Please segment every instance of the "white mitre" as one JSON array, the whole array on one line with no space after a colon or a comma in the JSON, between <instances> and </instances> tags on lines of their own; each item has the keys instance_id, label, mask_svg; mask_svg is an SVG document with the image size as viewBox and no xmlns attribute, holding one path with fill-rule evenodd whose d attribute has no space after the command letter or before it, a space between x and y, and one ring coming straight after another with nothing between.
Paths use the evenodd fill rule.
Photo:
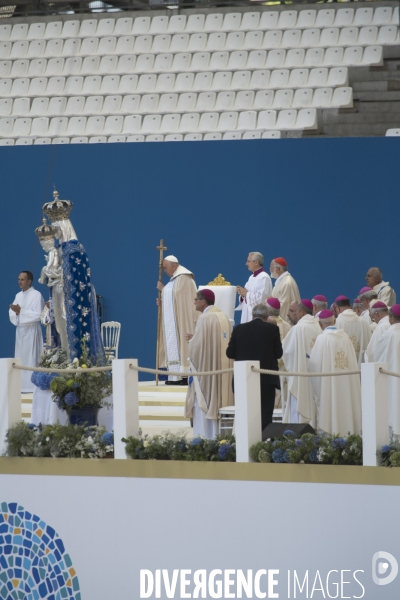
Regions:
<instances>
[{"instance_id":1,"label":"white mitre","mask_svg":"<svg viewBox=\"0 0 400 600\"><path fill-rule=\"evenodd\" d=\"M173 263L178 263L179 265L179 263L178 259L174 256L172 255L170 255L166 257L163 259Z\"/></svg>"}]
</instances>

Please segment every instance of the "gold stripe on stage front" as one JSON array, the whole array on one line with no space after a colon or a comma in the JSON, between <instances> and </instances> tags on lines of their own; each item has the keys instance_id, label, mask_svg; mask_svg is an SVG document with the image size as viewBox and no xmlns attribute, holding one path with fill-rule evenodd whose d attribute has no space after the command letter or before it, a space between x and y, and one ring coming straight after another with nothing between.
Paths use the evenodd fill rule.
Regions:
<instances>
[{"instance_id":1,"label":"gold stripe on stage front","mask_svg":"<svg viewBox=\"0 0 400 600\"><path fill-rule=\"evenodd\" d=\"M317 465L305 465L245 463L225 463L141 460L89 459L19 458L0 457L0 474L103 477L157 478L170 479L189 479L247 481L321 483L400 486L400 468Z\"/></svg>"}]
</instances>

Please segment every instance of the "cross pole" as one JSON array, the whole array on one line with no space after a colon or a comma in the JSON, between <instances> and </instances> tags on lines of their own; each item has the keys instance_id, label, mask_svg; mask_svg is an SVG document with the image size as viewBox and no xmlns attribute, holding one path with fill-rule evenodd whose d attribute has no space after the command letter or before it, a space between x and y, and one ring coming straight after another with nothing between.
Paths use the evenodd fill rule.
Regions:
<instances>
[{"instance_id":1,"label":"cross pole","mask_svg":"<svg viewBox=\"0 0 400 600\"><path fill-rule=\"evenodd\" d=\"M158 289L158 310L157 333L156 358L156 369L159 370L159 357L160 343L161 321L161 312L162 314L161 297L162 293ZM160 239L160 245L155 249L159 250L159 267L158 282L162 282L163 263L163 259L164 251L168 249L164 244L164 239ZM159 378L158 372L156 375L156 386L158 386Z\"/></svg>"}]
</instances>

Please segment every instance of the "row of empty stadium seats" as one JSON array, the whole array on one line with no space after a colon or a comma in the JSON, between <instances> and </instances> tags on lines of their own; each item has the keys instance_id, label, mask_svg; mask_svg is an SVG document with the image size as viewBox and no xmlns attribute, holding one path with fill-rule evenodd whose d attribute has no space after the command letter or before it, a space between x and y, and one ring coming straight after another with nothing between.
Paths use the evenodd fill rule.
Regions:
<instances>
[{"instance_id":1,"label":"row of empty stadium seats","mask_svg":"<svg viewBox=\"0 0 400 600\"><path fill-rule=\"evenodd\" d=\"M0 61L0 78L50 77L54 76L95 75L142 73L162 73L190 71L202 71L245 70L286 68L291 69L299 67L311 68L319 66L328 67L332 66L380 65L382 61L382 46L369 46L365 48L358 47L317 49L310 49L306 52L302 49L285 51L281 50L242 52L244 51L204 53L180 53L173 56L167 54L153 55L145 54L137 57L129 55L118 58L113 56L99 57L88 57L84 59L80 57L65 59L61 58L33 60Z\"/></svg>"},{"instance_id":2,"label":"row of empty stadium seats","mask_svg":"<svg viewBox=\"0 0 400 600\"><path fill-rule=\"evenodd\" d=\"M62 115L125 114L140 113L145 114L155 112L166 113L174 111L179 112L189 112L194 110L201 112L213 110L222 111L233 108L239 110L253 109L260 110L268 108L280 109L287 108L304 108L310 106L317 108L342 107L352 107L352 87L339 87L335 88L299 89L295 90L287 89L274 91L270 90L256 92L252 91L230 92L215 92L171 94L159 95L155 94L116 96L72 96L68 98L50 98L36 97L32 101L28 98L6 99L0 99L0 116L31 116Z\"/></svg>"},{"instance_id":3,"label":"row of empty stadium seats","mask_svg":"<svg viewBox=\"0 0 400 600\"><path fill-rule=\"evenodd\" d=\"M103 94L133 94L194 91L253 90L290 88L342 87L347 85L348 79L348 69L343 67L334 68L296 69L291 70L285 69L229 72L225 71L211 72L168 74L157 75L153 74L140 75L108 76L71 77L66 79L62 77L46 78L40 78L0 79L0 94L3 99L10 97L27 96L52 96L50 103L56 105L67 101L60 96Z\"/></svg>"},{"instance_id":4,"label":"row of empty stadium seats","mask_svg":"<svg viewBox=\"0 0 400 600\"><path fill-rule=\"evenodd\" d=\"M299 11L295 10L247 12L242 13L234 12L224 14L220 13L163 16L150 17L146 16L133 18L127 17L116 19L111 18L58 21L43 23L38 22L30 24L19 23L14 25L6 24L0 26L0 41L8 41L80 37L117 35L115 36L172 33L188 32L192 33L197 32L265 30L275 29L343 27L351 26L360 27L370 25L379 26L399 23L399 8L383 7L374 8L370 7L355 9L351 8L329 9L308 9Z\"/></svg>"},{"instance_id":5,"label":"row of empty stadium seats","mask_svg":"<svg viewBox=\"0 0 400 600\"><path fill-rule=\"evenodd\" d=\"M159 134L123 136L92 136L94 137L79 136L70 138L66 137L48 138L31 138L23 137L16 140L11 138L7 139L0 139L0 146L40 145L57 144L108 143L138 142L185 141L233 140L246 139L278 139L282 137L280 131L251 131L243 132L209 133L205 134L195 133L183 135L184 134L171 134L163 135Z\"/></svg>"},{"instance_id":6,"label":"row of empty stadium seats","mask_svg":"<svg viewBox=\"0 0 400 600\"><path fill-rule=\"evenodd\" d=\"M32 119L28 118L0 118L0 136L6 138L31 136L36 137L85 136L131 134L204 133L214 131L220 132L229 131L264 130L313 129L317 128L317 112L315 108L295 110L291 109L278 111L272 110L258 111L207 112L201 113L168 114L162 115L158 114L120 116L116 115L107 117L101 116L92 116L88 118L81 116L67 118L59 117L51 119L44 117Z\"/></svg>"},{"instance_id":7,"label":"row of empty stadium seats","mask_svg":"<svg viewBox=\"0 0 400 600\"><path fill-rule=\"evenodd\" d=\"M393 44L398 41L398 27L392 25L383 27L368 26L360 28L355 27L295 30L272 30L265 33L259 31L204 34L206 33L151 36L147 35L135 37L131 36L95 38L91 37L83 39L71 38L64 41L60 39L6 42L0 42L0 59L14 59L48 57L98 56L132 54L153 54L212 51L224 50L229 51L284 48L325 48L335 46L344 47L357 45L362 46Z\"/></svg>"}]
</instances>

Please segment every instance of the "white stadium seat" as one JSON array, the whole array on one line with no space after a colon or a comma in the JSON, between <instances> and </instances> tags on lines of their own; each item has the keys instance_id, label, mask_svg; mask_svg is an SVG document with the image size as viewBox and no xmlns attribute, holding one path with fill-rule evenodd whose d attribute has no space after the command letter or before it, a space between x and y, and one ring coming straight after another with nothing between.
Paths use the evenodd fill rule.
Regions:
<instances>
[{"instance_id":1,"label":"white stadium seat","mask_svg":"<svg viewBox=\"0 0 400 600\"><path fill-rule=\"evenodd\" d=\"M140 112L147 113L156 112L157 110L158 105L159 101L159 95L157 94L146 94L142 96L142 98L140 106Z\"/></svg>"},{"instance_id":2,"label":"white stadium seat","mask_svg":"<svg viewBox=\"0 0 400 600\"><path fill-rule=\"evenodd\" d=\"M303 10L299 12L297 21L296 26L302 29L310 28L314 27L316 19L317 13L316 9L310 9L308 10Z\"/></svg>"},{"instance_id":3,"label":"white stadium seat","mask_svg":"<svg viewBox=\"0 0 400 600\"><path fill-rule=\"evenodd\" d=\"M98 91L103 94L111 94L115 93L119 91L121 78L117 75L107 75L102 78L99 75L98 78L100 81L100 87ZM138 77L136 76L126 76L126 81L130 81L131 85L126 87L132 87L132 91L136 88ZM85 86L84 84L84 93L86 93ZM85 83L86 85L86 78Z\"/></svg>"},{"instance_id":4,"label":"white stadium seat","mask_svg":"<svg viewBox=\"0 0 400 600\"><path fill-rule=\"evenodd\" d=\"M351 8L343 8L336 11L335 23L334 23L336 27L344 27L349 26L353 24L355 10Z\"/></svg>"},{"instance_id":5,"label":"white stadium seat","mask_svg":"<svg viewBox=\"0 0 400 600\"><path fill-rule=\"evenodd\" d=\"M319 108L326 108L331 106L333 93L333 88L317 88L314 93L312 101L312 107Z\"/></svg>"},{"instance_id":6,"label":"white stadium seat","mask_svg":"<svg viewBox=\"0 0 400 600\"><path fill-rule=\"evenodd\" d=\"M89 96L86 100L85 105L83 110L83 114L88 115L96 114L97 113L101 112L103 104L103 97L101 96Z\"/></svg>"},{"instance_id":7,"label":"white stadium seat","mask_svg":"<svg viewBox=\"0 0 400 600\"><path fill-rule=\"evenodd\" d=\"M321 65L323 62L325 53L324 49L318 48L311 48L307 50L304 60L303 67L315 67Z\"/></svg>"},{"instance_id":8,"label":"white stadium seat","mask_svg":"<svg viewBox=\"0 0 400 600\"><path fill-rule=\"evenodd\" d=\"M129 17L124 17L117 19L114 30L114 34L118 36L128 35L131 32L133 24L133 18Z\"/></svg>"},{"instance_id":9,"label":"white stadium seat","mask_svg":"<svg viewBox=\"0 0 400 600\"><path fill-rule=\"evenodd\" d=\"M266 131L262 133L261 138L264 139L278 139L282 137L280 131Z\"/></svg>"},{"instance_id":10,"label":"white stadium seat","mask_svg":"<svg viewBox=\"0 0 400 600\"><path fill-rule=\"evenodd\" d=\"M291 107L296 109L309 106L311 105L313 98L313 91L310 87L305 89L297 89L294 94L294 95Z\"/></svg>"},{"instance_id":11,"label":"white stadium seat","mask_svg":"<svg viewBox=\"0 0 400 600\"><path fill-rule=\"evenodd\" d=\"M107 137L105 136L94 136L89 138L88 143L107 143Z\"/></svg>"},{"instance_id":12,"label":"white stadium seat","mask_svg":"<svg viewBox=\"0 0 400 600\"><path fill-rule=\"evenodd\" d=\"M115 26L115 19L111 18L104 19L104 18L100 20L99 20L97 28L96 35L101 36L109 36L113 34Z\"/></svg>"},{"instance_id":13,"label":"white stadium seat","mask_svg":"<svg viewBox=\"0 0 400 600\"><path fill-rule=\"evenodd\" d=\"M197 102L197 94L193 93L183 93L179 95L179 99L177 105L176 110L180 112L190 112L194 110Z\"/></svg>"},{"instance_id":14,"label":"white stadium seat","mask_svg":"<svg viewBox=\"0 0 400 600\"><path fill-rule=\"evenodd\" d=\"M242 130L255 129L257 120L257 112L253 111L240 111L239 115L237 127L238 130Z\"/></svg>"},{"instance_id":15,"label":"white stadium seat","mask_svg":"<svg viewBox=\"0 0 400 600\"><path fill-rule=\"evenodd\" d=\"M48 83L48 79L46 78L34 78L30 80L29 93L30 96L35 96L37 97L46 94L47 85Z\"/></svg>"},{"instance_id":16,"label":"white stadium seat","mask_svg":"<svg viewBox=\"0 0 400 600\"><path fill-rule=\"evenodd\" d=\"M48 145L52 143L51 138L47 138L42 137L44 138L36 138L33 143L35 144L33 145Z\"/></svg>"},{"instance_id":17,"label":"white stadium seat","mask_svg":"<svg viewBox=\"0 0 400 600\"><path fill-rule=\"evenodd\" d=\"M165 114L162 119L162 122L160 128L160 132L162 133L175 132L178 130L180 121L180 115L178 114Z\"/></svg>"},{"instance_id":18,"label":"white stadium seat","mask_svg":"<svg viewBox=\"0 0 400 600\"><path fill-rule=\"evenodd\" d=\"M191 14L188 18L186 23L186 27L185 28L186 32L200 32L203 30L205 22L205 15L199 14Z\"/></svg>"},{"instance_id":19,"label":"white stadium seat","mask_svg":"<svg viewBox=\"0 0 400 600\"><path fill-rule=\"evenodd\" d=\"M385 6L381 7L379 6L375 8L372 25L382 26L391 24L391 22L393 11L392 7Z\"/></svg>"},{"instance_id":20,"label":"white stadium seat","mask_svg":"<svg viewBox=\"0 0 400 600\"><path fill-rule=\"evenodd\" d=\"M47 57L55 57L59 55L63 54L63 50L64 44L63 40L57 39L52 39L47 42L44 54ZM30 49L31 51L32 44L35 42L31 42ZM46 42L42 41L43 45ZM28 54L29 56L29 51ZM35 54L38 55L40 54Z\"/></svg>"},{"instance_id":21,"label":"white stadium seat","mask_svg":"<svg viewBox=\"0 0 400 600\"><path fill-rule=\"evenodd\" d=\"M87 117L71 117L68 122L67 130L66 134L73 136L80 136L78 135L84 134L86 126L87 121Z\"/></svg>"},{"instance_id":22,"label":"white stadium seat","mask_svg":"<svg viewBox=\"0 0 400 600\"><path fill-rule=\"evenodd\" d=\"M111 95L105 97L103 105L102 112L106 114L117 114L120 110L122 103L122 96L120 95Z\"/></svg>"},{"instance_id":23,"label":"white stadium seat","mask_svg":"<svg viewBox=\"0 0 400 600\"><path fill-rule=\"evenodd\" d=\"M353 23L355 27L363 27L371 24L373 17L374 12L373 8L358 8L356 11Z\"/></svg>"},{"instance_id":24,"label":"white stadium seat","mask_svg":"<svg viewBox=\"0 0 400 600\"><path fill-rule=\"evenodd\" d=\"M186 15L173 15L169 20L168 29L168 33L179 33L184 31L186 26L187 19Z\"/></svg>"},{"instance_id":25,"label":"white stadium seat","mask_svg":"<svg viewBox=\"0 0 400 600\"><path fill-rule=\"evenodd\" d=\"M257 127L253 126L254 127L246 127L246 129L273 129L275 126L277 113L273 110L266 110L258 112L257 123Z\"/></svg>"},{"instance_id":26,"label":"white stadium seat","mask_svg":"<svg viewBox=\"0 0 400 600\"><path fill-rule=\"evenodd\" d=\"M215 33L211 33L208 37L207 43L207 47L206 49L210 51L215 51L222 50L224 49L226 44L227 34L223 32L213 32Z\"/></svg>"},{"instance_id":27,"label":"white stadium seat","mask_svg":"<svg viewBox=\"0 0 400 600\"><path fill-rule=\"evenodd\" d=\"M262 69L265 65L267 58L267 52L264 50L260 50L256 51L249 52L247 64L247 68L252 69ZM268 53L268 57L269 55L272 53Z\"/></svg>"},{"instance_id":28,"label":"white stadium seat","mask_svg":"<svg viewBox=\"0 0 400 600\"><path fill-rule=\"evenodd\" d=\"M242 136L241 132L238 132L234 131L236 132L227 132L223 134L222 139L225 140L239 140L243 137Z\"/></svg>"},{"instance_id":29,"label":"white stadium seat","mask_svg":"<svg viewBox=\"0 0 400 600\"><path fill-rule=\"evenodd\" d=\"M259 28L265 30L271 30L276 28L278 24L279 16L279 12L277 11L266 11L264 12L263 12L260 19Z\"/></svg>"},{"instance_id":30,"label":"white stadium seat","mask_svg":"<svg viewBox=\"0 0 400 600\"><path fill-rule=\"evenodd\" d=\"M139 109L140 104L141 96L137 94L129 95L129 94L124 96L120 110L120 113L125 114L131 114L137 112Z\"/></svg>"},{"instance_id":31,"label":"white stadium seat","mask_svg":"<svg viewBox=\"0 0 400 600\"><path fill-rule=\"evenodd\" d=\"M88 143L88 137L80 136L78 137L72 137L70 140L70 144L84 144Z\"/></svg>"},{"instance_id":32,"label":"white stadium seat","mask_svg":"<svg viewBox=\"0 0 400 600\"><path fill-rule=\"evenodd\" d=\"M181 116L180 126L179 127L180 132L197 132L200 119L200 115L197 113L186 113Z\"/></svg>"},{"instance_id":33,"label":"white stadium seat","mask_svg":"<svg viewBox=\"0 0 400 600\"><path fill-rule=\"evenodd\" d=\"M197 133L193 133L191 134L187 134L184 136L184 140L187 141L202 141L202 134Z\"/></svg>"},{"instance_id":34,"label":"white stadium seat","mask_svg":"<svg viewBox=\"0 0 400 600\"><path fill-rule=\"evenodd\" d=\"M69 144L70 142L70 138L66 137L57 137L52 139L52 144Z\"/></svg>"},{"instance_id":35,"label":"white stadium seat","mask_svg":"<svg viewBox=\"0 0 400 600\"><path fill-rule=\"evenodd\" d=\"M222 139L222 134L217 132L215 133L207 133L203 136L203 140L206 141L217 141Z\"/></svg>"},{"instance_id":36,"label":"white stadium seat","mask_svg":"<svg viewBox=\"0 0 400 600\"><path fill-rule=\"evenodd\" d=\"M46 92L49 96L59 96L64 92L66 78L62 77L52 77L48 79L48 80Z\"/></svg>"},{"instance_id":37,"label":"white stadium seat","mask_svg":"<svg viewBox=\"0 0 400 600\"><path fill-rule=\"evenodd\" d=\"M377 39L378 33L378 28L371 26L367 26L361 28L359 32L358 43L359 45L366 46L375 44Z\"/></svg>"},{"instance_id":38,"label":"white stadium seat","mask_svg":"<svg viewBox=\"0 0 400 600\"><path fill-rule=\"evenodd\" d=\"M259 26L261 14L258 12L245 12L242 16L242 20L240 25L240 29L243 30L254 30L258 28Z\"/></svg>"},{"instance_id":39,"label":"white stadium seat","mask_svg":"<svg viewBox=\"0 0 400 600\"><path fill-rule=\"evenodd\" d=\"M67 103L67 98L63 97L52 97L50 100L48 110L48 114L53 115L60 115L64 114L66 109Z\"/></svg>"},{"instance_id":40,"label":"white stadium seat","mask_svg":"<svg viewBox=\"0 0 400 600\"><path fill-rule=\"evenodd\" d=\"M79 35L80 23L78 20L68 20L64 22L61 37L66 39L73 38Z\"/></svg>"},{"instance_id":41,"label":"white stadium seat","mask_svg":"<svg viewBox=\"0 0 400 600\"><path fill-rule=\"evenodd\" d=\"M20 40L25 40L27 36L28 32L28 24L18 23L20 24L17 24L13 25L11 33L9 38L7 38L11 41Z\"/></svg>"},{"instance_id":42,"label":"white stadium seat","mask_svg":"<svg viewBox=\"0 0 400 600\"><path fill-rule=\"evenodd\" d=\"M11 33L11 29L12 29L11 25L8 24L4 25L4 24L0 26L0 41L8 41L10 37Z\"/></svg>"},{"instance_id":43,"label":"white stadium seat","mask_svg":"<svg viewBox=\"0 0 400 600\"><path fill-rule=\"evenodd\" d=\"M150 17L136 17L134 20L132 30L132 34L135 35L143 35L145 34L149 32L151 21Z\"/></svg>"},{"instance_id":44,"label":"white stadium seat","mask_svg":"<svg viewBox=\"0 0 400 600\"><path fill-rule=\"evenodd\" d=\"M155 16L151 21L151 23L149 31L150 34L161 34L166 32L168 28L168 24L169 18L166 16Z\"/></svg>"},{"instance_id":45,"label":"white stadium seat","mask_svg":"<svg viewBox=\"0 0 400 600\"><path fill-rule=\"evenodd\" d=\"M383 50L381 46L369 46L364 49L364 52L362 62L363 65L368 65L381 66L383 63Z\"/></svg>"},{"instance_id":46,"label":"white stadium seat","mask_svg":"<svg viewBox=\"0 0 400 600\"><path fill-rule=\"evenodd\" d=\"M398 27L393 25L388 26L384 26L380 28L377 40L377 44L387 45L388 44L395 44L398 39Z\"/></svg>"},{"instance_id":47,"label":"white stadium seat","mask_svg":"<svg viewBox=\"0 0 400 600\"><path fill-rule=\"evenodd\" d=\"M47 61L43 59L35 59L30 61L29 69L27 74L31 77L38 77L45 74L46 69L47 65Z\"/></svg>"},{"instance_id":48,"label":"white stadium seat","mask_svg":"<svg viewBox=\"0 0 400 600\"><path fill-rule=\"evenodd\" d=\"M33 145L33 138L27 137L18 137L20 138L15 141L15 145Z\"/></svg>"},{"instance_id":49,"label":"white stadium seat","mask_svg":"<svg viewBox=\"0 0 400 600\"><path fill-rule=\"evenodd\" d=\"M278 114L276 123L276 127L281 130L291 129L295 129L296 125L297 115L297 110L281 110Z\"/></svg>"},{"instance_id":50,"label":"white stadium seat","mask_svg":"<svg viewBox=\"0 0 400 600\"><path fill-rule=\"evenodd\" d=\"M164 141L167 142L179 141L183 141L183 134L178 134L174 133L176 134L169 134L165 136Z\"/></svg>"},{"instance_id":51,"label":"white stadium seat","mask_svg":"<svg viewBox=\"0 0 400 600\"><path fill-rule=\"evenodd\" d=\"M298 13L295 11L287 10L285 10L280 12L279 19L277 26L278 28L283 29L290 29L296 26Z\"/></svg>"},{"instance_id":52,"label":"white stadium seat","mask_svg":"<svg viewBox=\"0 0 400 600\"><path fill-rule=\"evenodd\" d=\"M400 128L398 129L394 129L388 129L386 132L385 136L394 137L399 137L400 135Z\"/></svg>"},{"instance_id":53,"label":"white stadium seat","mask_svg":"<svg viewBox=\"0 0 400 600\"><path fill-rule=\"evenodd\" d=\"M125 117L124 122L123 129L122 133L129 134L134 134L139 132L141 128L142 117L138 115L129 115ZM127 141L129 141L128 138Z\"/></svg>"},{"instance_id":54,"label":"white stadium seat","mask_svg":"<svg viewBox=\"0 0 400 600\"><path fill-rule=\"evenodd\" d=\"M0 116L8 116L12 114L13 103L13 99L7 99L1 98L0 101Z\"/></svg>"},{"instance_id":55,"label":"white stadium seat","mask_svg":"<svg viewBox=\"0 0 400 600\"><path fill-rule=\"evenodd\" d=\"M351 108L353 105L353 101L352 88L348 87L339 87L334 90L331 106L336 107Z\"/></svg>"},{"instance_id":56,"label":"white stadium seat","mask_svg":"<svg viewBox=\"0 0 400 600\"><path fill-rule=\"evenodd\" d=\"M292 104L294 94L293 90L285 89L287 90L277 90L275 93L274 100L272 108L277 109L281 109L290 108Z\"/></svg>"},{"instance_id":57,"label":"white stadium seat","mask_svg":"<svg viewBox=\"0 0 400 600\"><path fill-rule=\"evenodd\" d=\"M270 90L261 90L256 93L254 100L253 108L259 110L263 110L267 109L271 107L274 99L274 91Z\"/></svg>"},{"instance_id":58,"label":"white stadium seat","mask_svg":"<svg viewBox=\"0 0 400 600\"><path fill-rule=\"evenodd\" d=\"M47 133L52 137L57 137L65 133L67 129L68 123L68 118L64 117L55 117L51 119L48 131Z\"/></svg>"},{"instance_id":59,"label":"white stadium seat","mask_svg":"<svg viewBox=\"0 0 400 600\"><path fill-rule=\"evenodd\" d=\"M85 97L83 96L70 96L67 101L67 105L65 110L65 114L74 115L82 113L85 105Z\"/></svg>"},{"instance_id":60,"label":"white stadium seat","mask_svg":"<svg viewBox=\"0 0 400 600\"><path fill-rule=\"evenodd\" d=\"M96 34L97 26L98 22L94 19L84 19L81 23L79 31L79 36L85 38L87 38Z\"/></svg>"},{"instance_id":61,"label":"white stadium seat","mask_svg":"<svg viewBox=\"0 0 400 600\"><path fill-rule=\"evenodd\" d=\"M108 116L105 121L103 130L105 135L118 134L122 132L124 117L122 116L116 116Z\"/></svg>"},{"instance_id":62,"label":"white stadium seat","mask_svg":"<svg viewBox=\"0 0 400 600\"><path fill-rule=\"evenodd\" d=\"M234 31L238 29L239 29L241 22L242 17L241 13L236 13L232 12L234 13L226 13L224 17L223 23L221 29L224 31Z\"/></svg>"},{"instance_id":63,"label":"white stadium seat","mask_svg":"<svg viewBox=\"0 0 400 600\"><path fill-rule=\"evenodd\" d=\"M32 102L31 109L31 113L34 115L46 115L48 111L49 99L50 98L44 97L35 97Z\"/></svg>"},{"instance_id":64,"label":"white stadium seat","mask_svg":"<svg viewBox=\"0 0 400 600\"><path fill-rule=\"evenodd\" d=\"M40 118L34 118L32 121L31 135L34 136L46 136L48 133L50 120L46 117L42 117Z\"/></svg>"},{"instance_id":65,"label":"white stadium seat","mask_svg":"<svg viewBox=\"0 0 400 600\"><path fill-rule=\"evenodd\" d=\"M113 135L107 139L107 143L119 143L127 141L125 136Z\"/></svg>"},{"instance_id":66,"label":"white stadium seat","mask_svg":"<svg viewBox=\"0 0 400 600\"><path fill-rule=\"evenodd\" d=\"M347 47L344 52L342 63L344 65L357 65L361 63L363 55L363 48L358 46L359 47Z\"/></svg>"},{"instance_id":67,"label":"white stadium seat","mask_svg":"<svg viewBox=\"0 0 400 600\"><path fill-rule=\"evenodd\" d=\"M239 91L234 99L234 105L235 109L242 110L247 110L253 107L255 96L255 91Z\"/></svg>"},{"instance_id":68,"label":"white stadium seat","mask_svg":"<svg viewBox=\"0 0 400 600\"><path fill-rule=\"evenodd\" d=\"M220 115L217 130L222 131L235 130L238 122L238 112L222 112Z\"/></svg>"},{"instance_id":69,"label":"white stadium seat","mask_svg":"<svg viewBox=\"0 0 400 600\"><path fill-rule=\"evenodd\" d=\"M89 117L86 122L86 126L85 131L86 135L101 135L104 129L105 117L97 116L95 117ZM114 133L119 133L118 131Z\"/></svg>"},{"instance_id":70,"label":"white stadium seat","mask_svg":"<svg viewBox=\"0 0 400 600\"><path fill-rule=\"evenodd\" d=\"M160 134L150 134L152 135L147 135L145 139L146 142L160 142L164 141L164 136Z\"/></svg>"},{"instance_id":71,"label":"white stadium seat","mask_svg":"<svg viewBox=\"0 0 400 600\"><path fill-rule=\"evenodd\" d=\"M211 111L214 109L217 97L217 94L214 92L203 92L198 95L197 101L196 110L203 112Z\"/></svg>"},{"instance_id":72,"label":"white stadium seat","mask_svg":"<svg viewBox=\"0 0 400 600\"><path fill-rule=\"evenodd\" d=\"M247 131L242 134L242 139L260 139L261 137L261 132L259 131Z\"/></svg>"},{"instance_id":73,"label":"white stadium seat","mask_svg":"<svg viewBox=\"0 0 400 600\"><path fill-rule=\"evenodd\" d=\"M57 38L61 36L63 28L63 24L62 21L55 21L47 23L46 28L44 34L44 39L48 39Z\"/></svg>"},{"instance_id":74,"label":"white stadium seat","mask_svg":"<svg viewBox=\"0 0 400 600\"><path fill-rule=\"evenodd\" d=\"M296 125L296 129L317 129L317 111L312 108L309 109L302 109L298 111ZM276 124L279 130L279 123Z\"/></svg>"},{"instance_id":75,"label":"white stadium seat","mask_svg":"<svg viewBox=\"0 0 400 600\"><path fill-rule=\"evenodd\" d=\"M32 119L30 118L17 118L14 122L13 131L12 133L14 137L18 137L29 136L31 129Z\"/></svg>"},{"instance_id":76,"label":"white stadium seat","mask_svg":"<svg viewBox=\"0 0 400 600\"><path fill-rule=\"evenodd\" d=\"M143 121L141 130L142 132L147 134L151 133L155 133L159 131L161 123L161 119L162 119L161 115L145 115Z\"/></svg>"}]
</instances>

